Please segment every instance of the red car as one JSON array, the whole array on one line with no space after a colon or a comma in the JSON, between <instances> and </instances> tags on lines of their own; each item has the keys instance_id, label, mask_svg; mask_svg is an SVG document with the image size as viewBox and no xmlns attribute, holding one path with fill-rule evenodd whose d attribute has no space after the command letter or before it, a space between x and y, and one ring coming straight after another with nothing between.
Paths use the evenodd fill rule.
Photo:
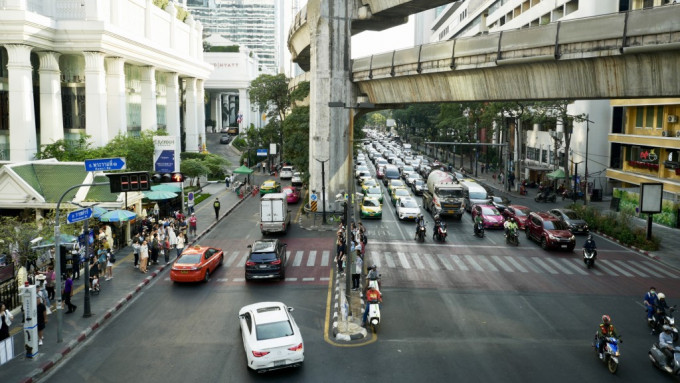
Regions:
<instances>
[{"instance_id":1,"label":"red car","mask_svg":"<svg viewBox=\"0 0 680 383\"><path fill-rule=\"evenodd\" d=\"M531 211L528 207L520 205L509 205L503 210L502 214L506 220L512 217L517 224L520 230L525 230L526 226L526 222L529 214Z\"/></svg>"},{"instance_id":2,"label":"red car","mask_svg":"<svg viewBox=\"0 0 680 383\"><path fill-rule=\"evenodd\" d=\"M564 249L571 252L575 246L575 237L569 230L568 225L563 221L546 212L533 212L529 214L526 224L526 234L528 239L532 239L540 243L543 249L553 248Z\"/></svg>"},{"instance_id":3,"label":"red car","mask_svg":"<svg viewBox=\"0 0 680 383\"><path fill-rule=\"evenodd\" d=\"M286 195L287 201L287 203L295 203L299 202L300 198L300 190L292 186L287 186L283 188L282 192Z\"/></svg>"},{"instance_id":4,"label":"red car","mask_svg":"<svg viewBox=\"0 0 680 383\"><path fill-rule=\"evenodd\" d=\"M195 245L184 250L178 259L174 262L170 272L170 279L175 282L195 282L202 281L207 282L211 273L213 273L223 262L224 257L222 249Z\"/></svg>"},{"instance_id":5,"label":"red car","mask_svg":"<svg viewBox=\"0 0 680 383\"><path fill-rule=\"evenodd\" d=\"M384 166L378 166L376 172L376 176L378 179L382 179L384 176Z\"/></svg>"},{"instance_id":6,"label":"red car","mask_svg":"<svg viewBox=\"0 0 680 383\"><path fill-rule=\"evenodd\" d=\"M493 205L489 205L475 204L471 209L471 211L473 222L477 216L481 216L483 224L485 229L492 228L503 228L504 221L503 217Z\"/></svg>"}]
</instances>

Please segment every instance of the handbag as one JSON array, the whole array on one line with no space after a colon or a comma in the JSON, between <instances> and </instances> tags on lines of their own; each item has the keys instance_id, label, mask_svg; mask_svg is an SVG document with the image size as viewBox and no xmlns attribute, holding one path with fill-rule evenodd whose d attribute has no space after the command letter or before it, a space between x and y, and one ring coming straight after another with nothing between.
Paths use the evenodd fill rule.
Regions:
<instances>
[{"instance_id":1,"label":"handbag","mask_svg":"<svg viewBox=\"0 0 680 383\"><path fill-rule=\"evenodd\" d=\"M13 317L9 310L5 310L5 322L9 328L11 326Z\"/></svg>"}]
</instances>

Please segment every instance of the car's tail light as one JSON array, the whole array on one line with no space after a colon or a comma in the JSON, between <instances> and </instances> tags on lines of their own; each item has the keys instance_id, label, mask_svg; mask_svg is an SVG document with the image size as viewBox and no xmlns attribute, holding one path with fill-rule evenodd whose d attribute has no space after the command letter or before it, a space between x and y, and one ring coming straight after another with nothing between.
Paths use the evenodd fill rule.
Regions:
<instances>
[{"instance_id":1,"label":"car's tail light","mask_svg":"<svg viewBox=\"0 0 680 383\"><path fill-rule=\"evenodd\" d=\"M277 259L271 262L272 265L277 265L281 264L281 260L279 259Z\"/></svg>"},{"instance_id":2,"label":"car's tail light","mask_svg":"<svg viewBox=\"0 0 680 383\"><path fill-rule=\"evenodd\" d=\"M271 352L267 351L254 351L253 349L252 353L254 357L261 357L265 356Z\"/></svg>"},{"instance_id":3,"label":"car's tail light","mask_svg":"<svg viewBox=\"0 0 680 383\"><path fill-rule=\"evenodd\" d=\"M293 351L302 351L303 349L303 345L301 342L299 345L292 347L288 348L288 350Z\"/></svg>"},{"instance_id":4,"label":"car's tail light","mask_svg":"<svg viewBox=\"0 0 680 383\"><path fill-rule=\"evenodd\" d=\"M249 261L247 261L246 264L246 266L255 266L255 262Z\"/></svg>"}]
</instances>

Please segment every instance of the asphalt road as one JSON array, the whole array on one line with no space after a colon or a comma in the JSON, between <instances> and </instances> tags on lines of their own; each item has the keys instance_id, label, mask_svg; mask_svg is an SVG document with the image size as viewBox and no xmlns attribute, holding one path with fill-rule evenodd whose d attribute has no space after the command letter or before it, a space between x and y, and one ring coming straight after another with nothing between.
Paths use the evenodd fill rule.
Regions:
<instances>
[{"instance_id":1,"label":"asphalt road","mask_svg":"<svg viewBox=\"0 0 680 383\"><path fill-rule=\"evenodd\" d=\"M413 222L399 222L390 203L386 201L383 220L364 222L369 234L367 262L379 264L385 294L379 333L362 344L337 344L328 338L328 319L332 298L333 232L309 232L296 227L280 238L288 244L287 276L284 282L244 282L242 267L248 244L261 237L257 223L258 198L248 199L202 241L225 250L225 265L214 274L208 284L176 285L164 277L157 280L95 337L43 380L51 382L217 382L271 381L314 382L388 381L393 382L433 381L494 382L561 382L615 380L620 382L663 381L668 377L651 367L646 355L655 338L648 333L641 299L650 284L667 293L672 304L680 288L680 273L598 237L599 254L596 269L585 270L578 251L584 238L577 238L577 252L543 251L538 245L521 236L519 248L505 245L501 231L488 230L485 239L472 236L469 213L459 222L449 222L449 240L444 244L433 243L430 235L423 245L413 241ZM238 328L237 311L244 305L263 300L280 300L292 307L305 341L305 365L301 368L258 375L248 371ZM623 337L621 367L616 377L611 377L590 346L602 313L608 313ZM428 215L430 233L433 219Z\"/></svg>"}]
</instances>

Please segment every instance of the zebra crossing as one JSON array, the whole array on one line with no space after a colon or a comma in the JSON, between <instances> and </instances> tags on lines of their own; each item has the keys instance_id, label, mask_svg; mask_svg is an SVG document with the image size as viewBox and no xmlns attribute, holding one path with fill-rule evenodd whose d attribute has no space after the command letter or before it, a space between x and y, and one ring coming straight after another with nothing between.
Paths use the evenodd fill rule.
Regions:
<instances>
[{"instance_id":1,"label":"zebra crossing","mask_svg":"<svg viewBox=\"0 0 680 383\"><path fill-rule=\"evenodd\" d=\"M546 255L460 254L431 251L420 253L401 251L377 251L367 250L365 263L374 264L381 270L422 270L452 272L510 273L521 275L540 274L551 276L561 275L574 276L592 276L636 278L634 277L680 279L680 272L672 269L667 269L658 263L640 258L630 259L611 259L599 257L594 268L586 270L580 256ZM287 250L286 268L289 272L307 268L333 267L335 252L330 250ZM244 251L225 252L224 265L231 270L243 268L248 252ZM306 280L306 275L293 280Z\"/></svg>"}]
</instances>

